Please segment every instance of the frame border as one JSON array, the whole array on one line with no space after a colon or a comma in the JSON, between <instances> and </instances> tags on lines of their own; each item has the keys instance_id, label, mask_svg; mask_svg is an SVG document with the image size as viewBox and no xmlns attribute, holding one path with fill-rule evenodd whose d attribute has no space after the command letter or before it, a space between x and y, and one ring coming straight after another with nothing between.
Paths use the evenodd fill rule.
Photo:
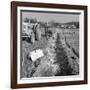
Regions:
<instances>
[{"instance_id":1,"label":"frame border","mask_svg":"<svg viewBox=\"0 0 90 90\"><path fill-rule=\"evenodd\" d=\"M88 83L88 79L87 76L88 78L87 66L88 68L87 63L88 63L87 60L87 53L88 55L87 50L88 45L87 47L88 40L87 37L88 37L87 34L88 33L87 28L87 23L88 25L87 21L88 17L87 8L88 8L87 6L79 5L73 5L63 4L59 4L43 3L38 3L28 2L24 2L12 1L11 4L11 39L10 37L11 41L10 43L11 47L11 55L10 53L11 57L11 87L12 89L19 88L23 88L38 87L57 86L71 85L75 85L86 84ZM42 83L38 83L26 84L17 84L17 7L19 6L28 7L32 7L47 8L45 7L50 8L55 8L60 9L58 8L63 9L73 9L80 10L84 10L84 72L85 70L84 75L84 80L72 81L55 82L49 82L45 83L47 82Z\"/></svg>"}]
</instances>

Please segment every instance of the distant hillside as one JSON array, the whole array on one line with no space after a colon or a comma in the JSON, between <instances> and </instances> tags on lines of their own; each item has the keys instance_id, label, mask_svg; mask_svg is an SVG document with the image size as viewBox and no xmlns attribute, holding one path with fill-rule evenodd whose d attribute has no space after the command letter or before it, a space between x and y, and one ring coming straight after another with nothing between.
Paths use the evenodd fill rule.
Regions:
<instances>
[{"instance_id":1,"label":"distant hillside","mask_svg":"<svg viewBox=\"0 0 90 90\"><path fill-rule=\"evenodd\" d=\"M79 22L71 21L72 22L61 23L53 21L49 21L45 22L40 21L35 18L36 19L30 18L32 19L26 18L25 18L23 22L28 23L30 23L37 24L35 23L40 24L41 27L58 27L64 29L78 29L79 27Z\"/></svg>"}]
</instances>

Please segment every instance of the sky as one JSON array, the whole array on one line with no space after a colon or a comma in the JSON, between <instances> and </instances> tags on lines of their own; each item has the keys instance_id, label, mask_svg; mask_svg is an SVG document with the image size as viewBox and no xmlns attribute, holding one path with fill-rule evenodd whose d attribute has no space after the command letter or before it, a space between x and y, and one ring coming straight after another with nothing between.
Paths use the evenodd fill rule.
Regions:
<instances>
[{"instance_id":1,"label":"sky","mask_svg":"<svg viewBox=\"0 0 90 90\"><path fill-rule=\"evenodd\" d=\"M36 18L36 19L44 22L51 21L55 21L61 23L63 23L75 21L79 21L79 14L73 14L67 13L69 14L65 13L56 13L58 14L54 13L50 13L46 12L48 13L44 12L38 12L26 11L24 12L23 10L22 15L22 19L27 18L25 17L30 18Z\"/></svg>"}]
</instances>

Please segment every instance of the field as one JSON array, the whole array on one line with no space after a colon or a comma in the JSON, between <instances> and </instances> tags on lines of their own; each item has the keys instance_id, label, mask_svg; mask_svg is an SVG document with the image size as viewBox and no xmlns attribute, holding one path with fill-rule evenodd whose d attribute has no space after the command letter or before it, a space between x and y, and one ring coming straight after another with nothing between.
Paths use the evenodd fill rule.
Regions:
<instances>
[{"instance_id":1,"label":"field","mask_svg":"<svg viewBox=\"0 0 90 90\"><path fill-rule=\"evenodd\" d=\"M48 28L52 33L52 35L50 37L46 38L47 37L42 37L41 40L37 41L34 42L36 43L30 43L25 40L22 40L22 44L21 44L22 46L21 51L22 49L21 64L21 78L25 78L38 77L42 77L59 76L76 75L80 74L79 73L79 29L69 29L53 28ZM36 49L41 49L43 51L44 55L44 56L38 59L37 59L34 63L31 59L29 55L29 53L35 50L38 50Z\"/></svg>"},{"instance_id":2,"label":"field","mask_svg":"<svg viewBox=\"0 0 90 90\"><path fill-rule=\"evenodd\" d=\"M79 56L79 29L64 29L66 30L61 30L63 36L66 37L66 40L71 47L75 49L75 50L78 54ZM60 30L60 29L59 28L59 30Z\"/></svg>"}]
</instances>

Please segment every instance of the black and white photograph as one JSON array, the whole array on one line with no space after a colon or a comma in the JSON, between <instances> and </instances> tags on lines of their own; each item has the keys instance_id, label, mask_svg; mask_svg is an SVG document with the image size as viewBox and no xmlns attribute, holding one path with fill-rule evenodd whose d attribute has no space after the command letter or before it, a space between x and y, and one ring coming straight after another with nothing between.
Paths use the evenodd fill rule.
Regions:
<instances>
[{"instance_id":1,"label":"black and white photograph","mask_svg":"<svg viewBox=\"0 0 90 90\"><path fill-rule=\"evenodd\" d=\"M86 84L87 82L87 7L85 6L76 5L52 4L38 3L18 2L12 2L12 11L11 15L12 19L11 24L12 28L11 32L12 38L11 49L12 47L11 57L12 61L11 74L11 84L12 88L20 88L35 87L52 86L67 85Z\"/></svg>"},{"instance_id":2,"label":"black and white photograph","mask_svg":"<svg viewBox=\"0 0 90 90\"><path fill-rule=\"evenodd\" d=\"M20 68L21 68L20 76L21 80L23 78L42 77L49 77L56 76L54 77L61 76L66 76L79 75L79 17L80 13L76 13L60 12L55 12L39 11L21 10L21 64Z\"/></svg>"}]
</instances>

